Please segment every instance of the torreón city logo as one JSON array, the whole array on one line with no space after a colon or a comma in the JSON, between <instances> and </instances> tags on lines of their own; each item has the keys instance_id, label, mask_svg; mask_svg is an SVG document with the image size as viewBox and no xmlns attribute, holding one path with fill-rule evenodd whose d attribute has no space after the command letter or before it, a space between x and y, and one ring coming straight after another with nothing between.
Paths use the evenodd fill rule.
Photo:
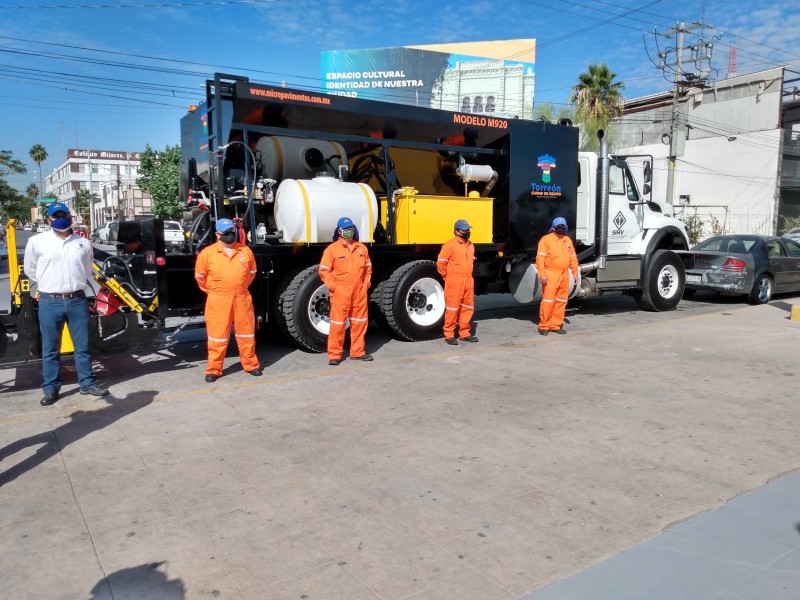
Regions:
<instances>
[{"instance_id":1,"label":"torre\u00f3n city logo","mask_svg":"<svg viewBox=\"0 0 800 600\"><path fill-rule=\"evenodd\" d=\"M537 166L542 170L541 183L535 182L531 184L531 195L536 196L558 197L562 195L561 186L551 184L551 171L557 167L557 161L553 155L545 154L538 157L537 162Z\"/></svg>"}]
</instances>

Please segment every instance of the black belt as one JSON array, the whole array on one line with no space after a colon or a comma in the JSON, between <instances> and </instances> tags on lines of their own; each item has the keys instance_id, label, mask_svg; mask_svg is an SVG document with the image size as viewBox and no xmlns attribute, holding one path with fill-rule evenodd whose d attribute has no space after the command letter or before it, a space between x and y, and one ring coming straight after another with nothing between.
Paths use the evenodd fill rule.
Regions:
<instances>
[{"instance_id":1,"label":"black belt","mask_svg":"<svg viewBox=\"0 0 800 600\"><path fill-rule=\"evenodd\" d=\"M40 292L41 295L48 296L60 299L69 299L86 296L84 290L80 290L75 292L63 293L52 293Z\"/></svg>"}]
</instances>

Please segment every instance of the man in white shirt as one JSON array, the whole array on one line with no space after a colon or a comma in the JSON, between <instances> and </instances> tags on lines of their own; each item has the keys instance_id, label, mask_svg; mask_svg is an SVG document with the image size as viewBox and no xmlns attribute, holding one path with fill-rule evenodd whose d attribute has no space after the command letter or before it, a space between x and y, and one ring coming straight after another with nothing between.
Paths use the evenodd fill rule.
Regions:
<instances>
[{"instance_id":1,"label":"man in white shirt","mask_svg":"<svg viewBox=\"0 0 800 600\"><path fill-rule=\"evenodd\" d=\"M60 351L63 328L67 324L74 348L74 359L78 374L80 393L96 396L106 396L110 391L98 385L92 369L89 345L90 316L85 291L87 280L92 274L93 252L90 241L72 233L72 222L68 207L61 202L54 202L46 209L51 230L32 236L26 246L24 258L24 270L27 277L37 285L39 298L38 315L42 341L43 389L44 395L40 403L46 406L58 401L61 386L60 371Z\"/></svg>"}]
</instances>

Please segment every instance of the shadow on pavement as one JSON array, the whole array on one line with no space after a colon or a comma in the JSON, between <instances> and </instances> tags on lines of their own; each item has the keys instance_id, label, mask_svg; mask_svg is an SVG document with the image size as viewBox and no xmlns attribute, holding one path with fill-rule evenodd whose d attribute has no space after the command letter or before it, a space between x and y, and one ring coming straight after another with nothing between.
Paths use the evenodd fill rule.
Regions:
<instances>
[{"instance_id":1,"label":"shadow on pavement","mask_svg":"<svg viewBox=\"0 0 800 600\"><path fill-rule=\"evenodd\" d=\"M70 415L70 421L50 431L43 432L11 443L0 450L0 463L23 449L35 446L40 446L34 454L0 473L0 487L37 467L60 452L63 448L93 432L98 431L152 403L158 392L151 389L132 393L123 399L106 396L107 406L95 411L78 411Z\"/></svg>"},{"instance_id":2,"label":"shadow on pavement","mask_svg":"<svg viewBox=\"0 0 800 600\"><path fill-rule=\"evenodd\" d=\"M162 561L119 570L110 574L101 580L92 588L90 600L111 600L123 598L135 599L184 600L186 591L181 579L169 579L168 575L158 569L166 563Z\"/></svg>"}]
</instances>

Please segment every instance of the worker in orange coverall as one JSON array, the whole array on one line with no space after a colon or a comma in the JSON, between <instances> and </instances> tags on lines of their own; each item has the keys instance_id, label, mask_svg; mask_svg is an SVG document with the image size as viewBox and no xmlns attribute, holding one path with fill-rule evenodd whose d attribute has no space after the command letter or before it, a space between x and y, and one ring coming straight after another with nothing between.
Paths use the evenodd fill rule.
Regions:
<instances>
[{"instance_id":1,"label":"worker in orange coverall","mask_svg":"<svg viewBox=\"0 0 800 600\"><path fill-rule=\"evenodd\" d=\"M231 325L233 324L242 366L251 376L262 376L262 370L255 352L255 317L252 299L248 289L255 277L257 268L254 256L250 248L238 242L238 231L232 220L224 218L217 221L215 229L218 242L202 250L196 260L195 277L199 286L207 295L205 317L208 340L208 363L205 372L205 382L212 383L222 375L224 361L230 337Z\"/></svg>"},{"instance_id":2,"label":"worker in orange coverall","mask_svg":"<svg viewBox=\"0 0 800 600\"><path fill-rule=\"evenodd\" d=\"M456 221L454 228L455 237L443 245L437 260L437 269L445 282L445 309L444 332L445 342L450 345L458 345L455 334L457 324L459 329L459 339L468 342L479 342L478 338L471 334L470 322L474 312L474 281L472 276L475 257L474 244L469 241L471 228L468 222L464 219Z\"/></svg>"},{"instance_id":3,"label":"worker in orange coverall","mask_svg":"<svg viewBox=\"0 0 800 600\"><path fill-rule=\"evenodd\" d=\"M572 272L576 282L578 281L578 262L572 241L566 234L568 229L566 219L557 216L553 221L549 232L539 240L536 261L536 268L543 287L538 330L541 335L547 335L551 331L560 334L566 334L563 326L569 290L569 273Z\"/></svg>"},{"instance_id":4,"label":"worker in orange coverall","mask_svg":"<svg viewBox=\"0 0 800 600\"><path fill-rule=\"evenodd\" d=\"M368 322L368 290L371 282L372 266L366 246L358 241L358 232L352 220L347 217L339 218L333 237L333 242L324 251L319 268L320 277L330 291L330 328L328 337L327 352L330 366L339 365L342 361L347 319L350 319L350 358L354 360L372 361L373 357L365 352L364 338Z\"/></svg>"}]
</instances>

